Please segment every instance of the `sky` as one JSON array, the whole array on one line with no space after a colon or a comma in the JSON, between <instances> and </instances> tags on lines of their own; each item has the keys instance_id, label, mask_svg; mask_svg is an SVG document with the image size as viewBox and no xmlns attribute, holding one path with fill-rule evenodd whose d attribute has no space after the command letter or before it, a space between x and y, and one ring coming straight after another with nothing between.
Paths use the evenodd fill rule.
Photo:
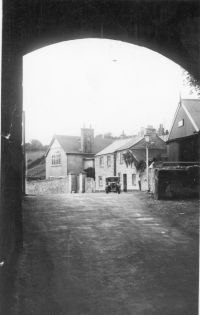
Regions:
<instances>
[{"instance_id":1,"label":"sky","mask_svg":"<svg viewBox=\"0 0 200 315\"><path fill-rule=\"evenodd\" d=\"M53 134L80 135L80 130L83 126L87 127L92 126L96 135L109 132L118 137L124 131L128 135L137 134L141 127L152 125L157 129L160 123L169 131L180 98L191 98L188 88L184 87L182 76L183 71L181 67L165 57L149 49L119 41L102 39L84 39L63 42L42 48L24 56L23 61L23 106L26 118L26 143L32 139L38 139L44 144L49 144Z\"/></svg>"}]
</instances>

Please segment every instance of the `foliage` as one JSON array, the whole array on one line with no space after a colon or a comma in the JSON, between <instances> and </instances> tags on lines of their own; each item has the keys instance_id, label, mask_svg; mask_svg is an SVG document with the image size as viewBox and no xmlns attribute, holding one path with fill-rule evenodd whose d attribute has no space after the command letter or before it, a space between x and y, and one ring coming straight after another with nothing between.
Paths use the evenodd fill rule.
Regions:
<instances>
[{"instance_id":1,"label":"foliage","mask_svg":"<svg viewBox=\"0 0 200 315\"><path fill-rule=\"evenodd\" d=\"M143 160L137 161L133 154L131 150L127 150L123 155L124 160L127 167L130 165L134 164L137 170L138 171L142 173L146 168L146 161ZM149 165L153 162L161 160L161 156L159 155L157 155L157 157L152 159L148 161L148 165Z\"/></svg>"},{"instance_id":2,"label":"foliage","mask_svg":"<svg viewBox=\"0 0 200 315\"><path fill-rule=\"evenodd\" d=\"M48 146L42 144L39 140L35 139L32 139L30 142L25 144L25 149L28 151L39 151L44 150L44 151L46 150Z\"/></svg>"},{"instance_id":3,"label":"foliage","mask_svg":"<svg viewBox=\"0 0 200 315\"><path fill-rule=\"evenodd\" d=\"M83 171L87 172L86 173L86 176L91 178L95 179L95 169L93 167L89 167Z\"/></svg>"},{"instance_id":4,"label":"foliage","mask_svg":"<svg viewBox=\"0 0 200 315\"><path fill-rule=\"evenodd\" d=\"M183 74L184 76L183 83L185 86L189 86L191 94L194 94L192 93L196 92L197 96L200 97L200 83L196 78L195 80L194 76L189 73L188 73L185 69Z\"/></svg>"},{"instance_id":5,"label":"foliage","mask_svg":"<svg viewBox=\"0 0 200 315\"><path fill-rule=\"evenodd\" d=\"M137 168L137 164L138 162L131 151L132 150L127 150L123 155L124 160L127 167L129 166L127 165L131 165L131 167L133 163Z\"/></svg>"},{"instance_id":6,"label":"foliage","mask_svg":"<svg viewBox=\"0 0 200 315\"><path fill-rule=\"evenodd\" d=\"M144 172L145 168L146 170L146 162L144 160L140 160L137 164L136 168L138 172L139 171L140 173Z\"/></svg>"}]
</instances>

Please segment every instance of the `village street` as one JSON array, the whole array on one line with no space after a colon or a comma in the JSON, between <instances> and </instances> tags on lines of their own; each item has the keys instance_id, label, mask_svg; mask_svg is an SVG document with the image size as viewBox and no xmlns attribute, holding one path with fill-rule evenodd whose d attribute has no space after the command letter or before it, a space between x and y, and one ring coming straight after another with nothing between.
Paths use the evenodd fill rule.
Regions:
<instances>
[{"instance_id":1,"label":"village street","mask_svg":"<svg viewBox=\"0 0 200 315\"><path fill-rule=\"evenodd\" d=\"M9 314L27 315L31 314L40 315L130 315L197 315L198 283L198 201L155 201L145 192L132 192L132 193L112 194L99 193L87 194L76 194L45 196L26 196L24 202L24 249L19 259L17 270L17 274L13 288L13 302Z\"/></svg>"}]
</instances>

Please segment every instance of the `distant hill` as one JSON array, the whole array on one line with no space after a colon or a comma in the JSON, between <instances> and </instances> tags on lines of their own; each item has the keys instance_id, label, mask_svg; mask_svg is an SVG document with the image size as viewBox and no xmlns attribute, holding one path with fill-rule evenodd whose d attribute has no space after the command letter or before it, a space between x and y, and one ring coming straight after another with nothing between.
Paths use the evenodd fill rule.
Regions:
<instances>
[{"instance_id":1,"label":"distant hill","mask_svg":"<svg viewBox=\"0 0 200 315\"><path fill-rule=\"evenodd\" d=\"M45 179L46 175L45 168L45 151L43 150L40 150L36 151L27 151L26 154L27 167L26 176L28 180L35 179Z\"/></svg>"}]
</instances>

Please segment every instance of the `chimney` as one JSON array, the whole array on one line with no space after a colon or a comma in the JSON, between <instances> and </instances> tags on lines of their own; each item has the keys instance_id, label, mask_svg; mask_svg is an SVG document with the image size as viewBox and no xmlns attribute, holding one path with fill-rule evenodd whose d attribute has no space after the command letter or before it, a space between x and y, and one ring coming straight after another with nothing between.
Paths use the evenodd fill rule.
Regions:
<instances>
[{"instance_id":1,"label":"chimney","mask_svg":"<svg viewBox=\"0 0 200 315\"><path fill-rule=\"evenodd\" d=\"M154 129L152 125L148 125L146 129L145 127L145 134L154 135L156 134L156 130L155 127Z\"/></svg>"},{"instance_id":2,"label":"chimney","mask_svg":"<svg viewBox=\"0 0 200 315\"><path fill-rule=\"evenodd\" d=\"M93 153L94 149L94 129L90 128L81 128L81 152L84 153Z\"/></svg>"},{"instance_id":3,"label":"chimney","mask_svg":"<svg viewBox=\"0 0 200 315\"><path fill-rule=\"evenodd\" d=\"M165 134L165 132L164 128L162 124L160 124L158 130L158 135L161 136Z\"/></svg>"}]
</instances>

